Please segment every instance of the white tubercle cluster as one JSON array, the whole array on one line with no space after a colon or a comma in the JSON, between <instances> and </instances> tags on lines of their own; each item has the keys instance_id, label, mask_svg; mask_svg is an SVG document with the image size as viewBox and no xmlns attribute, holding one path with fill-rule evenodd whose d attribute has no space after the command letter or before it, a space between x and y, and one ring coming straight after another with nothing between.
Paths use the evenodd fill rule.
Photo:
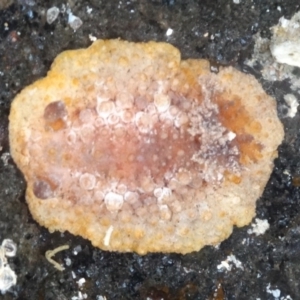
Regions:
<instances>
[{"instance_id":1,"label":"white tubercle cluster","mask_svg":"<svg viewBox=\"0 0 300 300\"><path fill-rule=\"evenodd\" d=\"M45 128L47 132L53 131L53 140L45 139L46 147L45 161L50 158L52 167L46 171L59 180L53 181L47 173L34 181L34 194L41 199L57 197L62 194L70 201L87 205L95 204L113 215L126 208L136 210L138 214L142 214L140 207L142 202L151 208L154 204L161 220L170 220L175 212L183 210L182 199L191 195L206 182L222 183L224 170L239 173L238 150L234 143L237 134L226 129L218 118L219 112L217 104L212 100L213 95L209 86L215 83L211 80L202 84L203 89L198 99L172 91L168 82L154 82L149 89L149 94L133 94L123 87L123 91L111 92L109 88L113 82L100 83L93 86L98 89L88 106L83 106L74 111L61 100L51 102L45 107L44 114Z\"/></svg>"}]
</instances>

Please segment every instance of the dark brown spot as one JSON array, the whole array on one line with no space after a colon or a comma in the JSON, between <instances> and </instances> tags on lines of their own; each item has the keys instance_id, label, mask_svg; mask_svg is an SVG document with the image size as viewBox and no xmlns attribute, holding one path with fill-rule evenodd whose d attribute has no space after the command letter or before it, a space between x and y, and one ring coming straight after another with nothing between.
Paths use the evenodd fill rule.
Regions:
<instances>
[{"instance_id":1,"label":"dark brown spot","mask_svg":"<svg viewBox=\"0 0 300 300\"><path fill-rule=\"evenodd\" d=\"M65 105L63 101L54 101L49 104L45 107L44 114L44 118L46 125L46 126L50 127L55 131L60 129L64 127L65 124L64 119L67 115L67 111Z\"/></svg>"},{"instance_id":2,"label":"dark brown spot","mask_svg":"<svg viewBox=\"0 0 300 300\"><path fill-rule=\"evenodd\" d=\"M54 195L54 193L50 183L44 180L39 180L39 179L35 181L33 187L33 191L35 196L40 199L45 199L52 198Z\"/></svg>"}]
</instances>

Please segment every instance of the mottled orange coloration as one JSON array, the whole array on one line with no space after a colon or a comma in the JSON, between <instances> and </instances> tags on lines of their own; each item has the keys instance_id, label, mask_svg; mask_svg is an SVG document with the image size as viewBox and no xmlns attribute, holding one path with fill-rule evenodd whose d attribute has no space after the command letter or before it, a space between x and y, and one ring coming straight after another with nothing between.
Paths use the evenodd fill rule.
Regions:
<instances>
[{"instance_id":1,"label":"mottled orange coloration","mask_svg":"<svg viewBox=\"0 0 300 300\"><path fill-rule=\"evenodd\" d=\"M263 146L259 143L256 142L253 136L261 133L262 127L260 122L253 120L243 105L240 98L236 96L230 97L228 94L226 98L230 100L225 100L226 96L222 95L222 99L217 97L217 102L219 106L220 112L219 118L223 125L231 130L237 134L236 141L240 150L240 161L244 166L254 161L255 162L262 157L261 152Z\"/></svg>"}]
</instances>

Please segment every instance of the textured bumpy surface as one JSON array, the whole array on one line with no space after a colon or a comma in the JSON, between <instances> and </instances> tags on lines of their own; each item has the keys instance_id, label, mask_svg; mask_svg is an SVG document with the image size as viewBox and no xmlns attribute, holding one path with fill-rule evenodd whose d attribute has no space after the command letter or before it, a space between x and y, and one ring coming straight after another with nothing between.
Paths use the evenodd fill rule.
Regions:
<instances>
[{"instance_id":1,"label":"textured bumpy surface","mask_svg":"<svg viewBox=\"0 0 300 300\"><path fill-rule=\"evenodd\" d=\"M47 77L24 89L13 101L10 116L10 136L11 154L24 175L28 184L26 196L33 217L41 224L51 230L69 231L74 234L90 239L95 246L112 251L135 251L141 254L149 252L171 252L186 253L197 250L206 245L215 245L230 235L233 225L242 226L248 224L255 214L255 202L262 193L273 167L273 161L277 154L277 148L283 137L283 128L277 117L275 101L265 93L255 79L232 68L224 68L217 74L210 73L208 61L202 60L181 60L179 51L167 43L133 43L117 40L99 40L87 49L63 52L55 60Z\"/></svg>"}]
</instances>

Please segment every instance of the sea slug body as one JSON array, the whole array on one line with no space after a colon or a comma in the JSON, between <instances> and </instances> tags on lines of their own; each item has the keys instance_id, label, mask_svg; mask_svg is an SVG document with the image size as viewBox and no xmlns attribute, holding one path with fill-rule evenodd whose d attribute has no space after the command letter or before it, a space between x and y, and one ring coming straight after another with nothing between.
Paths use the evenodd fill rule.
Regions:
<instances>
[{"instance_id":1,"label":"sea slug body","mask_svg":"<svg viewBox=\"0 0 300 300\"><path fill-rule=\"evenodd\" d=\"M221 69L218 74L211 73L208 61L195 59L181 60L179 50L167 43L134 43L118 40L97 40L89 48L63 52L55 60L47 76L26 88L13 100L9 124L11 153L27 182L26 199L34 219L50 230L67 231L87 238L96 246L105 250L125 252L134 251L141 254L149 252L169 252L186 253L199 250L206 245L216 245L230 235L233 225L242 226L250 223L255 214L255 203L262 193L272 170L278 147L283 138L283 128L277 116L275 100L266 94L254 77L242 73L230 67Z\"/></svg>"}]
</instances>

